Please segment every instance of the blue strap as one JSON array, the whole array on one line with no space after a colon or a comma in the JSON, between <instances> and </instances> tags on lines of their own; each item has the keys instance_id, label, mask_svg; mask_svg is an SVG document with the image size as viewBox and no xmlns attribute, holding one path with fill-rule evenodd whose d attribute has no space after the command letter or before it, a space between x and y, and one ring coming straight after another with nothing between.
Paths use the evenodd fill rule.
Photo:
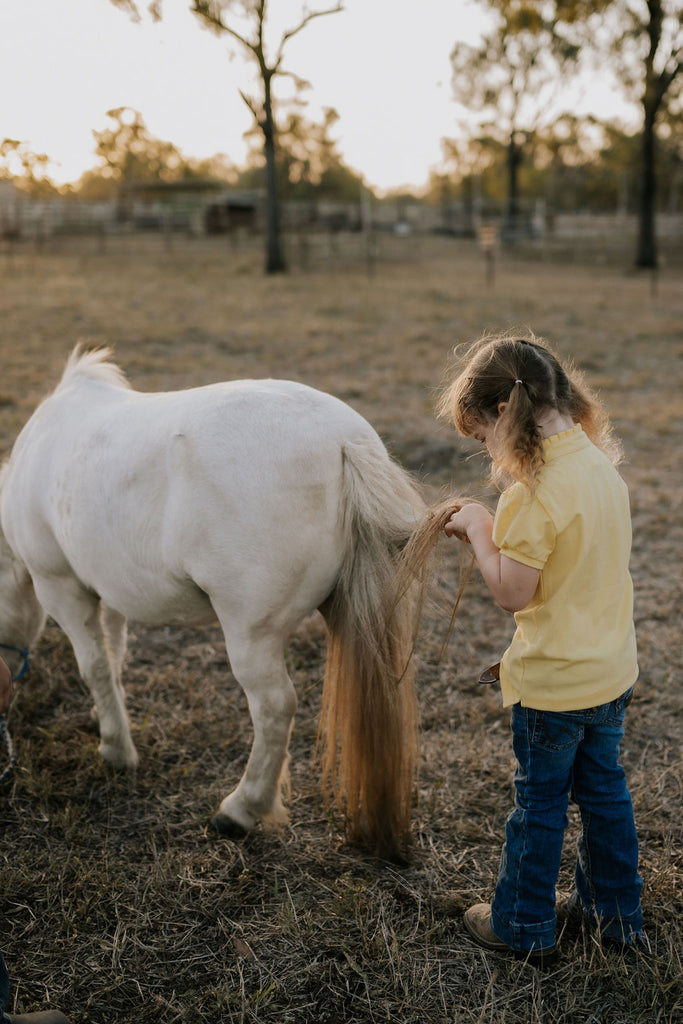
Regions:
<instances>
[{"instance_id":1,"label":"blue strap","mask_svg":"<svg viewBox=\"0 0 683 1024\"><path fill-rule=\"evenodd\" d=\"M24 676L28 669L29 659L29 648L20 648L13 646L0 643L0 648L5 650L12 651L19 654L23 659L20 671L12 677L12 682L16 682Z\"/></svg>"}]
</instances>

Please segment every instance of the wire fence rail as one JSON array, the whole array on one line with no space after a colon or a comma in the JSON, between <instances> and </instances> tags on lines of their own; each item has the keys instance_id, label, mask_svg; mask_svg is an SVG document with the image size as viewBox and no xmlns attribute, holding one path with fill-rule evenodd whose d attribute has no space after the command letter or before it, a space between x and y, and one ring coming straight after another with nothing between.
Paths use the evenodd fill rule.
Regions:
<instances>
[{"instance_id":1,"label":"wire fence rail","mask_svg":"<svg viewBox=\"0 0 683 1024\"><path fill-rule=\"evenodd\" d=\"M312 223L290 224L283 229L283 246L289 268L307 271L330 266L362 265L371 274L379 263L417 259L428 239L440 238L458 249L475 242L484 258L488 278L493 284L494 270L503 260L512 258L567 261L581 263L635 263L638 226L635 215L576 214L526 219L513 231L500 219L474 220L471 230L453 232L412 226L404 222L374 226L366 230L338 230L333 226ZM255 269L264 252L265 242L262 230L242 227L214 235L189 222L167 220L148 228L118 222L105 212L105 204L75 204L67 220L34 215L17 222L0 212L0 255L8 264L24 256L59 253L81 255L144 253L150 256L170 254L201 256L228 254L254 263ZM683 264L683 214L668 214L657 217L658 260L662 266Z\"/></svg>"}]
</instances>

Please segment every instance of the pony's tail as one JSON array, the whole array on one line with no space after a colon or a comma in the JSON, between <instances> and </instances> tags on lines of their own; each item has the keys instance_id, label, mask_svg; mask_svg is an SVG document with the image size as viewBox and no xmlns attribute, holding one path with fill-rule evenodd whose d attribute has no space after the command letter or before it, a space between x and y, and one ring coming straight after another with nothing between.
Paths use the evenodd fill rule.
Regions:
<instances>
[{"instance_id":1,"label":"pony's tail","mask_svg":"<svg viewBox=\"0 0 683 1024\"><path fill-rule=\"evenodd\" d=\"M395 581L396 594L400 595L410 587L416 588L417 597L417 612L415 616L415 628L416 634L421 617L435 549L438 541L443 535L444 528L453 514L461 509L463 505L477 499L448 497L429 509L409 539L402 552ZM446 633L440 650L439 661L443 657L453 630L459 606L470 578L474 564L474 556L469 545L462 541L461 548L459 586Z\"/></svg>"},{"instance_id":2,"label":"pony's tail","mask_svg":"<svg viewBox=\"0 0 683 1024\"><path fill-rule=\"evenodd\" d=\"M370 442L346 443L343 452L343 498L344 560L335 589L323 610L329 633L318 747L325 791L332 793L345 815L350 839L387 859L404 860L410 841L412 798L417 747L417 714L412 659L414 588L408 586L397 599L395 585L401 551L424 513L424 505L408 474L389 458L385 450Z\"/></svg>"}]
</instances>

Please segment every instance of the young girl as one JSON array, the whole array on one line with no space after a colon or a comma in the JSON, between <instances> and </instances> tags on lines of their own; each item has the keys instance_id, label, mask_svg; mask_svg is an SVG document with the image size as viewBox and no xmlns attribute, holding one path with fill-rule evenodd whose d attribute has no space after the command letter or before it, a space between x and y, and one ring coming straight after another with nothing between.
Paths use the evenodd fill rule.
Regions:
<instances>
[{"instance_id":1,"label":"young girl","mask_svg":"<svg viewBox=\"0 0 683 1024\"><path fill-rule=\"evenodd\" d=\"M443 397L440 411L451 416L459 433L486 443L495 481L507 481L494 518L480 504L466 504L446 522L445 533L470 542L482 575L496 603L515 615L516 631L498 669L504 706L511 706L513 745L517 760L515 808L508 818L498 880L492 904L479 904L466 911L463 923L480 946L539 962L555 954L555 893L570 795L579 806L583 828L578 844L574 891L567 908L575 916L582 914L607 939L631 946L642 932L637 840L630 794L618 758L624 715L638 673L629 564L631 527L627 487L613 466L621 453L603 409L576 371L562 365L543 342L517 337L498 337L479 341L466 353L459 374Z\"/></svg>"}]
</instances>

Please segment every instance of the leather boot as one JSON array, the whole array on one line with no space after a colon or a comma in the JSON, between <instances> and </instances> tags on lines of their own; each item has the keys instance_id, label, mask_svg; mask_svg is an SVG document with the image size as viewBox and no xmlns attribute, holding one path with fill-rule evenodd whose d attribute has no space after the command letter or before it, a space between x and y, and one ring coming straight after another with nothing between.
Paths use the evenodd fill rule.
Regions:
<instances>
[{"instance_id":1,"label":"leather boot","mask_svg":"<svg viewBox=\"0 0 683 1024\"><path fill-rule=\"evenodd\" d=\"M491 905L482 903L469 908L463 916L463 923L471 938L480 946L491 951L523 960L534 966L546 966L555 960L557 952L555 945L547 949L530 951L513 949L501 940L493 931L490 921Z\"/></svg>"}]
</instances>

